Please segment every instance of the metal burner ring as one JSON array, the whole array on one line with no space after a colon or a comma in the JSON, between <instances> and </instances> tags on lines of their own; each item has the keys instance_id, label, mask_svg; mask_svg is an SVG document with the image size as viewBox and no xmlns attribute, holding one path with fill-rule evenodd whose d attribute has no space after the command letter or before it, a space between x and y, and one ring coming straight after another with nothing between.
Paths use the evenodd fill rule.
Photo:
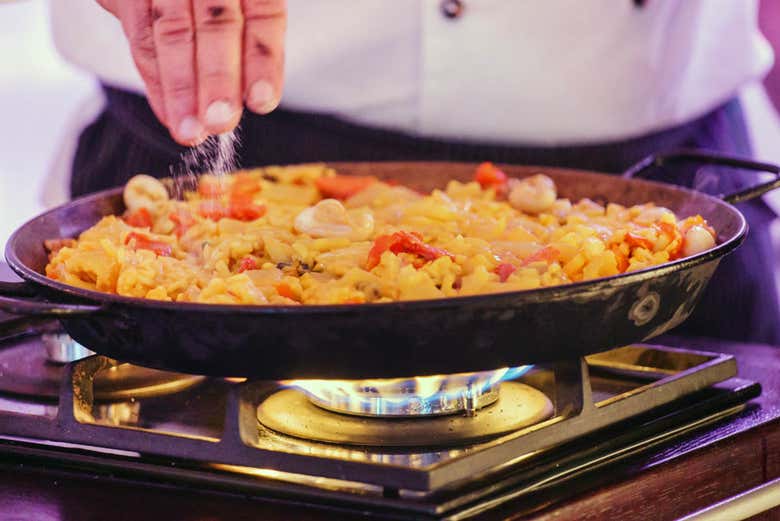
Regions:
<instances>
[{"instance_id":1,"label":"metal burner ring","mask_svg":"<svg viewBox=\"0 0 780 521\"><path fill-rule=\"evenodd\" d=\"M471 389L456 394L442 393L426 398L414 396L400 400L387 399L387 397L368 394L357 396L345 396L323 399L314 395L308 395L310 401L319 407L334 412L367 417L398 417L437 416L462 413L473 415L480 409L494 403L499 397L499 382L478 393Z\"/></svg>"},{"instance_id":2,"label":"metal burner ring","mask_svg":"<svg viewBox=\"0 0 780 521\"><path fill-rule=\"evenodd\" d=\"M269 396L257 407L257 416L260 427L298 438L345 445L396 447L422 446L457 446L495 437L547 419L554 413L550 399L540 391L527 385L510 381L503 384L500 389L500 399L495 403L479 411L475 416L457 415L426 417L380 417L372 418L331 412L314 405L306 395L295 389L284 389Z\"/></svg>"},{"instance_id":3,"label":"metal burner ring","mask_svg":"<svg viewBox=\"0 0 780 521\"><path fill-rule=\"evenodd\" d=\"M429 417L464 413L468 416L474 415L480 409L495 403L499 396L499 386L503 380L515 379L533 366L520 366L479 372L389 379L342 380L296 380L283 383L305 393L313 404L332 412L376 418L381 417Z\"/></svg>"}]
</instances>

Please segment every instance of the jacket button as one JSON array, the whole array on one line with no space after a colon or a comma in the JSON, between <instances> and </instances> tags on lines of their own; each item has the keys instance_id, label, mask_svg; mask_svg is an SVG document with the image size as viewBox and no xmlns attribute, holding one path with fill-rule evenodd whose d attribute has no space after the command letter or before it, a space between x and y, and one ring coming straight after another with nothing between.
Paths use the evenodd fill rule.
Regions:
<instances>
[{"instance_id":1,"label":"jacket button","mask_svg":"<svg viewBox=\"0 0 780 521\"><path fill-rule=\"evenodd\" d=\"M460 0L442 0L440 5L443 15L450 19L454 19L459 17L462 15L464 8L463 2Z\"/></svg>"}]
</instances>

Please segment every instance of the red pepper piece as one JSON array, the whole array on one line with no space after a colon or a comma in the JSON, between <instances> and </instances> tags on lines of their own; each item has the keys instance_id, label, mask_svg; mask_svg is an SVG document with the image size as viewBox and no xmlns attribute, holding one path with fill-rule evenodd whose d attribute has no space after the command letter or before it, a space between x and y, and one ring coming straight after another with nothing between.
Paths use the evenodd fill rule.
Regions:
<instances>
[{"instance_id":1,"label":"red pepper piece","mask_svg":"<svg viewBox=\"0 0 780 521\"><path fill-rule=\"evenodd\" d=\"M267 211L267 206L256 204L252 202L251 197L235 197L232 198L228 209L227 216L234 219L242 221L252 221L265 215Z\"/></svg>"},{"instance_id":2,"label":"red pepper piece","mask_svg":"<svg viewBox=\"0 0 780 521\"><path fill-rule=\"evenodd\" d=\"M174 233L179 237L185 234L188 229L196 223L190 212L181 210L182 211L173 212L169 214L169 219L175 224Z\"/></svg>"},{"instance_id":3,"label":"red pepper piece","mask_svg":"<svg viewBox=\"0 0 780 521\"><path fill-rule=\"evenodd\" d=\"M198 193L205 198L217 198L225 194L227 190L225 179L221 178L201 177L198 181Z\"/></svg>"},{"instance_id":4,"label":"red pepper piece","mask_svg":"<svg viewBox=\"0 0 780 521\"><path fill-rule=\"evenodd\" d=\"M221 202L214 200L201 201L198 212L203 217L215 221L227 216L228 212L224 205Z\"/></svg>"},{"instance_id":5,"label":"red pepper piece","mask_svg":"<svg viewBox=\"0 0 780 521\"><path fill-rule=\"evenodd\" d=\"M134 249L144 249L152 251L159 256L171 256L172 252L172 246L167 243L153 240L142 234L135 232L130 232L125 239L125 244L128 244L134 241Z\"/></svg>"},{"instance_id":6,"label":"red pepper piece","mask_svg":"<svg viewBox=\"0 0 780 521\"><path fill-rule=\"evenodd\" d=\"M393 239L393 235L381 235L376 238L368 254L367 260L366 269L370 270L379 264L383 253L388 250Z\"/></svg>"},{"instance_id":7,"label":"red pepper piece","mask_svg":"<svg viewBox=\"0 0 780 521\"><path fill-rule=\"evenodd\" d=\"M423 242L422 237L418 232L412 232L401 231L393 234L380 236L376 238L374 244L369 252L366 267L369 271L380 263L382 253L386 251L390 251L395 254L404 253L408 253L416 255L427 261L431 261L443 256L448 256L454 260L454 256L446 250L434 247Z\"/></svg>"},{"instance_id":8,"label":"red pepper piece","mask_svg":"<svg viewBox=\"0 0 780 521\"><path fill-rule=\"evenodd\" d=\"M677 245L671 250L669 250L670 260L675 260L680 257L683 245L682 235L676 225L666 222L657 222L655 225L659 232L667 236L670 242L677 240Z\"/></svg>"},{"instance_id":9,"label":"red pepper piece","mask_svg":"<svg viewBox=\"0 0 780 521\"><path fill-rule=\"evenodd\" d=\"M560 254L559 250L551 246L547 246L540 249L530 256L522 261L521 266L525 266L535 262L544 261L550 263L556 260Z\"/></svg>"},{"instance_id":10,"label":"red pepper piece","mask_svg":"<svg viewBox=\"0 0 780 521\"><path fill-rule=\"evenodd\" d=\"M633 248L637 247L641 247L646 249L653 252L653 243L648 239L640 235L636 234L632 232L628 232L625 239L628 244Z\"/></svg>"},{"instance_id":11,"label":"red pepper piece","mask_svg":"<svg viewBox=\"0 0 780 521\"><path fill-rule=\"evenodd\" d=\"M125 222L129 225L133 227L151 227L153 224L153 219L150 213L146 208L143 207L130 214L125 218Z\"/></svg>"},{"instance_id":12,"label":"red pepper piece","mask_svg":"<svg viewBox=\"0 0 780 521\"><path fill-rule=\"evenodd\" d=\"M499 276L500 282L506 282L510 275L511 275L515 272L517 268L513 265L509 263L501 263L494 269L494 273L495 273Z\"/></svg>"},{"instance_id":13,"label":"red pepper piece","mask_svg":"<svg viewBox=\"0 0 780 521\"><path fill-rule=\"evenodd\" d=\"M212 199L217 198L226 193L226 189L224 179L217 178L201 177L198 184L198 192L202 197Z\"/></svg>"},{"instance_id":14,"label":"red pepper piece","mask_svg":"<svg viewBox=\"0 0 780 521\"><path fill-rule=\"evenodd\" d=\"M261 191L262 186L259 180L245 173L239 173L234 176L234 179L230 190L231 198L236 197L242 197L251 196Z\"/></svg>"},{"instance_id":15,"label":"red pepper piece","mask_svg":"<svg viewBox=\"0 0 780 521\"><path fill-rule=\"evenodd\" d=\"M475 180L485 189L489 188L504 189L508 182L508 178L506 174L495 166L493 163L485 162L478 166L475 176Z\"/></svg>"},{"instance_id":16,"label":"red pepper piece","mask_svg":"<svg viewBox=\"0 0 780 521\"><path fill-rule=\"evenodd\" d=\"M617 268L620 273L624 273L629 266L629 261L626 255L622 252L617 244L613 244L610 248L615 256L617 264Z\"/></svg>"},{"instance_id":17,"label":"red pepper piece","mask_svg":"<svg viewBox=\"0 0 780 521\"><path fill-rule=\"evenodd\" d=\"M288 284L284 283L280 283L275 286L277 293L281 296L289 299L299 301L296 295L292 289Z\"/></svg>"},{"instance_id":18,"label":"red pepper piece","mask_svg":"<svg viewBox=\"0 0 780 521\"><path fill-rule=\"evenodd\" d=\"M422 235L416 232L406 232L402 231L393 234L394 240L389 247L390 251L396 254L404 252L418 255L426 260L431 261L443 256L448 256L454 260L454 256L445 250L431 246L422 241Z\"/></svg>"},{"instance_id":19,"label":"red pepper piece","mask_svg":"<svg viewBox=\"0 0 780 521\"><path fill-rule=\"evenodd\" d=\"M322 195L327 198L333 198L342 200L347 199L377 182L376 178L372 176L359 176L335 175L334 176L322 177L314 181Z\"/></svg>"},{"instance_id":20,"label":"red pepper piece","mask_svg":"<svg viewBox=\"0 0 780 521\"><path fill-rule=\"evenodd\" d=\"M665 234L671 239L679 235L679 231L676 225L666 222L662 221L655 224L655 225L660 232Z\"/></svg>"},{"instance_id":21,"label":"red pepper piece","mask_svg":"<svg viewBox=\"0 0 780 521\"><path fill-rule=\"evenodd\" d=\"M237 272L242 273L248 270L255 270L259 268L257 262L254 258L250 257L244 257L239 263Z\"/></svg>"}]
</instances>

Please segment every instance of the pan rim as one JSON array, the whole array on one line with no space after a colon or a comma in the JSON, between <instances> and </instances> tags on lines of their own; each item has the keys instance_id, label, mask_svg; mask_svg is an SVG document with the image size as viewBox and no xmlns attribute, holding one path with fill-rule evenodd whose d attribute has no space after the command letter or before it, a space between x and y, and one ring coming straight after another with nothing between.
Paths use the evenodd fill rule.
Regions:
<instances>
[{"instance_id":1,"label":"pan rim","mask_svg":"<svg viewBox=\"0 0 780 521\"><path fill-rule=\"evenodd\" d=\"M467 304L472 305L494 306L508 300L521 298L531 301L552 301L610 288L616 288L641 282L721 258L735 250L744 240L748 230L748 226L743 214L732 205L714 196L684 187L652 180L637 179L629 181L668 189L672 188L706 200L729 209L739 221L739 228L728 240L708 250L692 256L631 272L566 284L531 289L432 299L399 301L380 303L296 305L242 305L160 301L119 295L80 288L56 281L32 269L22 262L17 254L16 242L27 227L68 207L74 207L120 194L124 187L115 187L90 194L56 206L29 219L16 229L8 239L5 250L5 258L12 270L23 279L63 294L93 303L165 310L183 310L219 314L238 313L256 315L297 314L336 314L373 310L380 313L389 310L404 311L422 308L445 308ZM545 166L507 165L526 169L552 170L615 177L611 174L595 171ZM457 164L466 165L479 163L443 161L408 161L405 165ZM362 163L333 161L324 164L336 166ZM382 164L402 164L395 161L387 161Z\"/></svg>"}]
</instances>

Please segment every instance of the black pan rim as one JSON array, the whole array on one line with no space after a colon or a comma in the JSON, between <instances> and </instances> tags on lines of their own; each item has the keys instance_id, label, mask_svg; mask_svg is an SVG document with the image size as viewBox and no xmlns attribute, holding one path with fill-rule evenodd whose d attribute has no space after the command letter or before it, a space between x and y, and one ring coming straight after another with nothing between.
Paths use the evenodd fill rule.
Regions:
<instances>
[{"instance_id":1,"label":"black pan rim","mask_svg":"<svg viewBox=\"0 0 780 521\"><path fill-rule=\"evenodd\" d=\"M297 314L339 314L360 311L376 310L376 312L455 307L465 304L490 306L508 300L521 298L531 301L551 301L636 283L718 259L732 252L742 243L749 229L742 213L732 205L714 196L675 185L642 179L631 181L689 193L691 196L702 197L716 205L728 208L739 219L739 228L729 239L709 250L693 256L632 272L562 285L532 289L433 299L401 301L382 303L311 305L238 305L159 301L124 296L84 289L58 282L26 266L18 257L16 245L18 238L29 225L69 208L87 204L120 194L124 187L115 187L84 196L52 208L28 220L14 231L6 244L5 253L6 260L15 273L23 279L63 294L93 303L165 310L181 310L231 314L239 313L254 315ZM602 175L610 175L600 172L555 167L556 170ZM454 163L446 161L420 161L403 163L424 165ZM552 167L528 165L512 165L530 169L548 170ZM347 165L351 162L328 162L327 164Z\"/></svg>"}]
</instances>

